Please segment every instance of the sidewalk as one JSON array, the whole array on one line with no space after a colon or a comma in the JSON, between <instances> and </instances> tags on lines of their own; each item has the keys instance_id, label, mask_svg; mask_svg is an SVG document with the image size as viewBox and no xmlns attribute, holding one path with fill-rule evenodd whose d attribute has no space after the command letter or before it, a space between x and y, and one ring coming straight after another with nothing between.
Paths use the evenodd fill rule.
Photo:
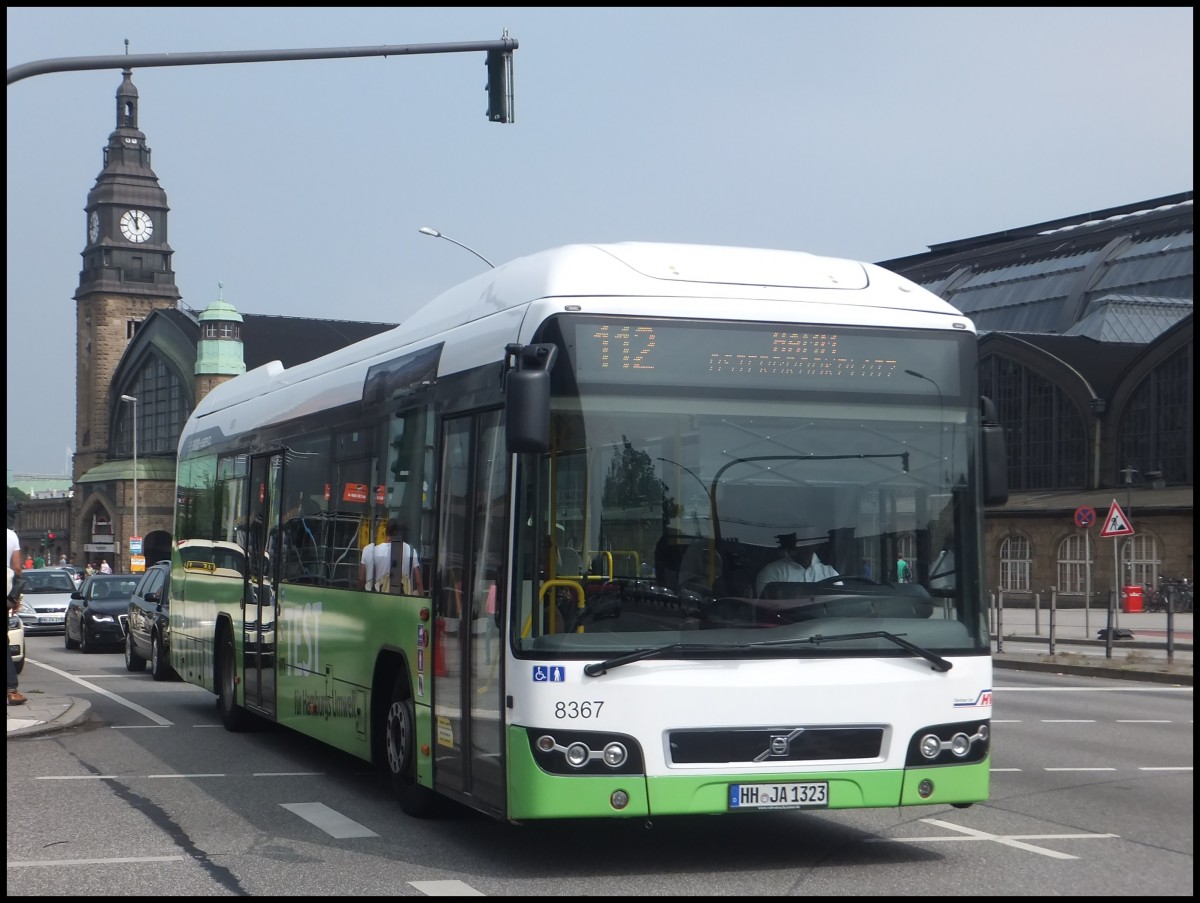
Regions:
<instances>
[{"instance_id":1,"label":"sidewalk","mask_svg":"<svg viewBox=\"0 0 1200 903\"><path fill-rule=\"evenodd\" d=\"M1193 686L1193 613L1174 614L1170 626L1166 612L1114 612L1114 637L1110 648L1101 631L1107 628L1108 614L1106 610L1062 609L1055 611L1052 623L1049 609L1006 608L999 612L993 611L991 621L994 668L1047 671Z\"/></svg>"},{"instance_id":2,"label":"sidewalk","mask_svg":"<svg viewBox=\"0 0 1200 903\"><path fill-rule=\"evenodd\" d=\"M7 734L9 738L43 734L72 727L84 719L90 709L90 702L73 697L46 696L36 691L22 687L22 692L27 698L27 703L17 706L8 706Z\"/></svg>"},{"instance_id":3,"label":"sidewalk","mask_svg":"<svg viewBox=\"0 0 1200 903\"><path fill-rule=\"evenodd\" d=\"M1167 613L1117 613L1115 628L1130 631L1130 639L1114 639L1110 655L1105 641L1099 638L1099 631L1107 626L1107 612L1100 610L1065 609L1054 612L1054 654L1050 653L1051 627L1049 610L1007 608L998 614L1002 636L998 637L996 611L991 618L994 669L1027 670L1193 686L1193 614L1174 614L1171 655L1167 657ZM38 735L75 726L87 717L91 703L75 697L47 696L23 686L22 691L29 699L25 705L8 707L8 738Z\"/></svg>"}]
</instances>

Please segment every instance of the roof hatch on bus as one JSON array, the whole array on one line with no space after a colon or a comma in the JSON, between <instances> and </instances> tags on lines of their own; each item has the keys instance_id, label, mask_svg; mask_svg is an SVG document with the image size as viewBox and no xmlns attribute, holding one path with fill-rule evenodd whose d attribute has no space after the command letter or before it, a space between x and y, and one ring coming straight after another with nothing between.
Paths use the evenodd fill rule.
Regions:
<instances>
[{"instance_id":1,"label":"roof hatch on bus","mask_svg":"<svg viewBox=\"0 0 1200 903\"><path fill-rule=\"evenodd\" d=\"M669 245L629 242L600 246L607 252L644 275L658 279L687 282L846 290L863 290L869 282L864 267L855 261L828 258L807 253L764 249Z\"/></svg>"}]
</instances>

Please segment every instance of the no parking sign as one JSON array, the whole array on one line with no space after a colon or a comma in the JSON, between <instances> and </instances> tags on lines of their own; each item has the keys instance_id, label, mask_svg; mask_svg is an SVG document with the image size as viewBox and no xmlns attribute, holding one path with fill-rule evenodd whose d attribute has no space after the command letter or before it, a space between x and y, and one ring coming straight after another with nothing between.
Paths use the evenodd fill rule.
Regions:
<instances>
[{"instance_id":1,"label":"no parking sign","mask_svg":"<svg viewBox=\"0 0 1200 903\"><path fill-rule=\"evenodd\" d=\"M1090 506L1079 506L1074 513L1074 521L1077 526L1086 529L1090 527L1096 520L1096 513L1094 508Z\"/></svg>"}]
</instances>

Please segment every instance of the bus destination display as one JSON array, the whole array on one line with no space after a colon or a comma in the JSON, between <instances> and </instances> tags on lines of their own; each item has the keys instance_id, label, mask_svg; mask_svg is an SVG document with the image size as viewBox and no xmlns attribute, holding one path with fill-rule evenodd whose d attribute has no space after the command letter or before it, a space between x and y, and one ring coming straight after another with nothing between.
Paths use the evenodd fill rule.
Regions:
<instances>
[{"instance_id":1,"label":"bus destination display","mask_svg":"<svg viewBox=\"0 0 1200 903\"><path fill-rule=\"evenodd\" d=\"M730 325L722 328L709 325L623 320L600 321L588 320L575 323L574 364L580 383L709 386L757 386L780 389L806 387L827 390L862 390L868 388L899 393L914 393L913 377L904 371L914 368L938 381L948 396L957 386L957 338L908 338L903 345L905 360L898 358L896 339L854 329L775 329L765 326Z\"/></svg>"}]
</instances>

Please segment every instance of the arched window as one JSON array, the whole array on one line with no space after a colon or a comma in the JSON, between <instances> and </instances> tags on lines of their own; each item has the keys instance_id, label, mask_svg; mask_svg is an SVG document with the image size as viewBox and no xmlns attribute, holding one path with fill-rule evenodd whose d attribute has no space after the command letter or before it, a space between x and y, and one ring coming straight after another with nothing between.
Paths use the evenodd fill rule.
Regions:
<instances>
[{"instance_id":1,"label":"arched window","mask_svg":"<svg viewBox=\"0 0 1200 903\"><path fill-rule=\"evenodd\" d=\"M183 426L190 411L183 383L175 369L157 354L151 354L136 377L128 393L139 399L137 405L121 404L114 412L115 420L113 457L132 456L133 418L135 408L138 418L137 440L139 454L148 455L174 453Z\"/></svg>"},{"instance_id":2,"label":"arched window","mask_svg":"<svg viewBox=\"0 0 1200 903\"><path fill-rule=\"evenodd\" d=\"M1031 585L1031 553L1028 538L1012 533L1003 541L1000 551L1000 587L1001 591L1022 592L1029 592Z\"/></svg>"},{"instance_id":3,"label":"arched window","mask_svg":"<svg viewBox=\"0 0 1200 903\"><path fill-rule=\"evenodd\" d=\"M1152 371L1138 386L1125 409L1119 429L1119 447L1117 468L1130 466L1144 474L1160 471L1166 484L1190 484L1193 478L1192 459L1193 402L1191 348L1190 342L1188 347L1174 355Z\"/></svg>"},{"instance_id":4,"label":"arched window","mask_svg":"<svg viewBox=\"0 0 1200 903\"><path fill-rule=\"evenodd\" d=\"M1084 534L1077 533L1067 537L1059 546L1057 569L1057 589L1059 593L1078 594L1086 594L1088 587L1087 577L1089 544Z\"/></svg>"},{"instance_id":5,"label":"arched window","mask_svg":"<svg viewBox=\"0 0 1200 903\"><path fill-rule=\"evenodd\" d=\"M1135 586L1144 585L1156 588L1161 564L1161 552L1157 538L1144 534L1137 534L1124 540L1121 544L1119 551L1122 568L1123 585Z\"/></svg>"},{"instance_id":6,"label":"arched window","mask_svg":"<svg viewBox=\"0 0 1200 903\"><path fill-rule=\"evenodd\" d=\"M979 367L981 393L995 401L999 421L1004 425L1010 490L1084 488L1088 455L1084 420L1080 411L1061 388L1027 366L997 354L990 354L982 360Z\"/></svg>"}]
</instances>

